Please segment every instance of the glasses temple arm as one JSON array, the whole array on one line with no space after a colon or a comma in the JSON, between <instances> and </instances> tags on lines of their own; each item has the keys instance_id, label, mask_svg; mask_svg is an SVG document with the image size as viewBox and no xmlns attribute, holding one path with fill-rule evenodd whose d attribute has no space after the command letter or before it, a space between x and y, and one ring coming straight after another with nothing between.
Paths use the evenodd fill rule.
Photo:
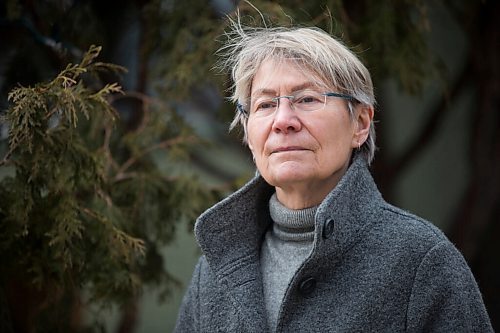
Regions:
<instances>
[{"instance_id":1,"label":"glasses temple arm","mask_svg":"<svg viewBox=\"0 0 500 333\"><path fill-rule=\"evenodd\" d=\"M236 106L238 111L243 114L243 115L248 116L248 112L244 109L243 105L239 103L237 103Z\"/></svg>"},{"instance_id":2,"label":"glasses temple arm","mask_svg":"<svg viewBox=\"0 0 500 333\"><path fill-rule=\"evenodd\" d=\"M336 97L346 99L351 101L358 102L358 100L354 97L350 95L338 93L328 92L330 93L324 93L325 96L334 97Z\"/></svg>"}]
</instances>

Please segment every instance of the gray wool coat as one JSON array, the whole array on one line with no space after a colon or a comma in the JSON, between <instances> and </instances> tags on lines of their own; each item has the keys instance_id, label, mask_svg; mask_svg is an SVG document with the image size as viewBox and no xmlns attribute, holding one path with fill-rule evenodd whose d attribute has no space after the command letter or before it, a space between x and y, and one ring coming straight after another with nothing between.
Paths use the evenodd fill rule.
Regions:
<instances>
[{"instance_id":1,"label":"gray wool coat","mask_svg":"<svg viewBox=\"0 0 500 333\"><path fill-rule=\"evenodd\" d=\"M493 332L478 286L464 258L440 230L430 223L386 203L380 195L363 159L357 156L338 184L318 208L315 219L315 238L312 252L299 269L289 284L280 309L276 332ZM195 235L203 253L194 271L192 280L181 306L175 332L272 332L267 325L262 290L259 256L262 239L271 222L267 203L274 189L260 177L256 177L241 189L202 214L195 225Z\"/></svg>"}]
</instances>

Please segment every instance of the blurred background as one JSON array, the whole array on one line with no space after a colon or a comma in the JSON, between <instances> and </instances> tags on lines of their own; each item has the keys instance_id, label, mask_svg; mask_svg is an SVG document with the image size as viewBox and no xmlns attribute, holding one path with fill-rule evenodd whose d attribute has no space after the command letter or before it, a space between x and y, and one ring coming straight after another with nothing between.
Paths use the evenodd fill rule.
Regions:
<instances>
[{"instance_id":1,"label":"blurred background","mask_svg":"<svg viewBox=\"0 0 500 333\"><path fill-rule=\"evenodd\" d=\"M443 230L464 255L478 282L494 327L500 329L500 57L499 1L419 0L395 1L297 0L278 1L194 0L124 0L119 2L90 0L2 0L0 4L0 114L12 112L14 103L7 95L14 89L51 81L70 63L77 65L92 44L103 47L97 60L125 67L127 72L103 74L99 84L118 82L124 93L110 95L106 100L118 112L110 152L118 163L144 175L129 184L123 175L124 167L109 171L117 182L102 187L109 193L108 205L115 206L122 217L116 224L131 235L145 240L147 258L138 264L134 292L104 297L102 292L94 293L97 274L105 281L107 272L97 272L104 262L71 270L59 280L51 277L59 271L58 267L44 268L49 258L41 256L21 266L2 264L0 299L0 332L104 331L109 332L170 332L174 326L179 304L199 254L191 229L196 216L215 202L235 190L253 175L254 167L246 148L242 146L240 133L227 133L234 109L226 100L230 86L229 76L214 69L217 49L223 45L227 19L238 8L245 22L250 25L295 25L318 26L340 38L360 56L372 74L378 103L376 112L378 149L371 171L386 200L431 221ZM7 239L10 219L8 199L0 200L0 250L12 258L28 256L27 250L16 244L24 238ZM0 163L0 198L7 198L13 183L7 180L19 177L19 163ZM13 121L0 123L0 161L15 157L9 135ZM67 246L75 261L93 261L92 256L105 256L93 245L78 249ZM103 140L103 135L89 136L87 128L77 128L91 150ZM41 268L46 283L33 284L35 262ZM142 188L146 178L161 185L155 192ZM44 253L45 233L35 241L37 251ZM119 188L133 196L125 200L112 190ZM172 138L182 138L190 144L180 145L169 144ZM42 292L55 284L59 297L50 292ZM76 244L84 240L86 227L82 228ZM22 325L18 320L27 310L30 314ZM92 87L98 82L86 78L87 86ZM20 275L27 280L22 283L13 283ZM74 194L75 200L83 200L77 189ZM132 213L127 209L130 205L139 207ZM147 193L140 200L133 193ZM63 306L68 311L54 311Z\"/></svg>"}]
</instances>

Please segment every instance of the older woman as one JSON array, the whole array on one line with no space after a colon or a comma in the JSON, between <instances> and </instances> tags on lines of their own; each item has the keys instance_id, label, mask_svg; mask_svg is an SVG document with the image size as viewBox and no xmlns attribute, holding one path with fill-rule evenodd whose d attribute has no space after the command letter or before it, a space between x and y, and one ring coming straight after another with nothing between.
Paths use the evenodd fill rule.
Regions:
<instances>
[{"instance_id":1,"label":"older woman","mask_svg":"<svg viewBox=\"0 0 500 333\"><path fill-rule=\"evenodd\" d=\"M443 233L430 223L386 203L377 189L368 169L375 152L375 135L373 121L375 99L370 75L358 58L341 43L319 29L305 28L242 29L237 26L234 42L225 47L225 64L231 67L234 83L233 99L238 109L233 125L241 124L259 174L241 189L202 214L196 223L195 234L203 254L195 269L192 280L180 310L176 332L491 332L492 328L476 283L464 259Z\"/></svg>"}]
</instances>

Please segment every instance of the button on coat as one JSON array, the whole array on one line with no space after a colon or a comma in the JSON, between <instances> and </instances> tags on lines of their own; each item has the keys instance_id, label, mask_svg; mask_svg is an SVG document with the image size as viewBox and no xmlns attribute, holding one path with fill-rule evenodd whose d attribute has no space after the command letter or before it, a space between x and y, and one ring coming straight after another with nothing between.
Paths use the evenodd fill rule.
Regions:
<instances>
[{"instance_id":1,"label":"button on coat","mask_svg":"<svg viewBox=\"0 0 500 333\"><path fill-rule=\"evenodd\" d=\"M299 286L299 292L304 296L306 296L310 294L315 290L317 282L316 279L315 279L311 277L303 279Z\"/></svg>"},{"instance_id":2,"label":"button on coat","mask_svg":"<svg viewBox=\"0 0 500 333\"><path fill-rule=\"evenodd\" d=\"M334 231L335 223L333 219L331 218L325 222L323 229L323 238L327 239L331 237L333 235Z\"/></svg>"}]
</instances>

